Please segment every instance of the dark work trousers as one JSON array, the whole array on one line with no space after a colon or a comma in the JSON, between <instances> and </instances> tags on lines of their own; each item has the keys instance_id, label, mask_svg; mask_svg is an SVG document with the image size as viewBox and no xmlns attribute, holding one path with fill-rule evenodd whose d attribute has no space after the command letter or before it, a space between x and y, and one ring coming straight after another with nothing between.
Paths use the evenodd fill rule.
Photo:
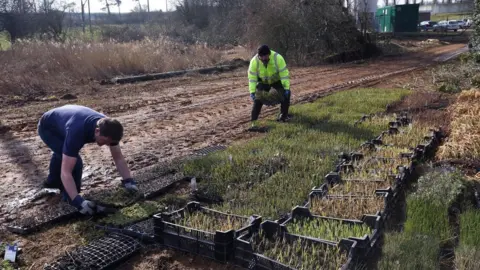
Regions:
<instances>
[{"instance_id":1,"label":"dark work trousers","mask_svg":"<svg viewBox=\"0 0 480 270\"><path fill-rule=\"evenodd\" d=\"M62 157L64 141L60 136L50 129L49 130L48 125L42 123L42 120L40 120L38 126L38 133L43 142L53 151L49 167L49 173L47 181L47 185L52 188L59 188L62 192L66 193L61 180L61 171ZM76 157L77 161L74 167L72 174L78 192L80 192L83 167L83 161L79 155ZM67 194L66 198L69 199ZM65 193L64 196L65 199Z\"/></svg>"},{"instance_id":2,"label":"dark work trousers","mask_svg":"<svg viewBox=\"0 0 480 270\"><path fill-rule=\"evenodd\" d=\"M279 81L272 84L272 85L261 83L261 82L257 84L256 91L270 91L271 87L272 87L278 91L279 93L284 94L285 90L281 82L282 81ZM254 102L251 115L251 120L253 121L257 120L261 111L263 105L262 101L254 100ZM282 114L282 118L286 118L288 115L289 108L290 102L290 93L284 100L281 104L280 113Z\"/></svg>"}]
</instances>

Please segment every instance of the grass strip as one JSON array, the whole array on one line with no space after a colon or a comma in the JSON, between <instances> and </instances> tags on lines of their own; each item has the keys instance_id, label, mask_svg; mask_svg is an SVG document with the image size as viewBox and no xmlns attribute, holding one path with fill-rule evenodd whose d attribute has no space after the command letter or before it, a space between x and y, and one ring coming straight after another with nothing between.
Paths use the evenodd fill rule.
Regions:
<instances>
[{"instance_id":1,"label":"grass strip","mask_svg":"<svg viewBox=\"0 0 480 270\"><path fill-rule=\"evenodd\" d=\"M213 154L204 158L191 161L184 166L185 175L193 175L204 180L199 183L199 190L222 197L226 203L218 206L219 210L247 216L257 214L267 218L275 218L287 212L294 206L303 202L313 186L318 186L324 182L324 175L328 173L335 164L338 153L355 151L360 144L376 136L388 127L373 123L365 122L358 126L352 125L364 115L383 111L386 105L400 99L409 93L409 90L365 89L357 89L337 93L309 104L292 106L291 112L294 116L289 123L281 123L264 119L262 124L269 125L269 135L230 147L224 151Z\"/></svg>"}]
</instances>

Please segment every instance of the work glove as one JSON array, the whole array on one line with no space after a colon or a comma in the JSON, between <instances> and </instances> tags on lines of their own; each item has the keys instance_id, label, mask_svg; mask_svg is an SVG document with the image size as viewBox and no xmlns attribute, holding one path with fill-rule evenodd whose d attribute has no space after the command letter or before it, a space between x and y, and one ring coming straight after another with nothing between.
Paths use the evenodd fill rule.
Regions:
<instances>
[{"instance_id":1,"label":"work glove","mask_svg":"<svg viewBox=\"0 0 480 270\"><path fill-rule=\"evenodd\" d=\"M138 188L136 184L136 182L133 178L129 178L121 181L125 189L128 191L133 193L138 192Z\"/></svg>"},{"instance_id":2,"label":"work glove","mask_svg":"<svg viewBox=\"0 0 480 270\"><path fill-rule=\"evenodd\" d=\"M285 97L289 98L288 97L290 94L290 90L289 89L285 89L284 96L285 94Z\"/></svg>"},{"instance_id":3,"label":"work glove","mask_svg":"<svg viewBox=\"0 0 480 270\"><path fill-rule=\"evenodd\" d=\"M255 102L255 93L251 93L250 96L253 102L254 100Z\"/></svg>"},{"instance_id":4,"label":"work glove","mask_svg":"<svg viewBox=\"0 0 480 270\"><path fill-rule=\"evenodd\" d=\"M72 205L78 209L81 214L87 215L93 215L96 211L96 207L95 203L91 201L85 200L79 195L77 195L72 202Z\"/></svg>"}]
</instances>

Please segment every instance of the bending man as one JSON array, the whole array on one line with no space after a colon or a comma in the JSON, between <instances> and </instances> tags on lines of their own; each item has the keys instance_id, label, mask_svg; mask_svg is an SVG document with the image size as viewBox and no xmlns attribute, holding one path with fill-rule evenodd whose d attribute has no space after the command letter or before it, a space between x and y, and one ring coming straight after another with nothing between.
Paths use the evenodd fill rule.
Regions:
<instances>
[{"instance_id":1,"label":"bending man","mask_svg":"<svg viewBox=\"0 0 480 270\"><path fill-rule=\"evenodd\" d=\"M260 114L263 103L255 98L257 91L270 91L272 86L276 90L285 97L281 103L281 108L278 120L284 122L288 120L288 113L290 102L290 82L289 73L284 58L276 52L271 50L267 45L263 45L258 48L257 54L251 59L248 72L249 88L250 96L253 102L253 106L251 115L252 127L255 127L259 114Z\"/></svg>"},{"instance_id":2,"label":"bending man","mask_svg":"<svg viewBox=\"0 0 480 270\"><path fill-rule=\"evenodd\" d=\"M118 144L123 136L123 127L117 120L109 118L102 114L86 107L75 105L66 105L46 112L39 121L38 126L38 131L39 135L43 141L53 152L50 162L48 178L44 186L51 188L59 188L62 192L63 198L78 209L83 214L94 214L96 205L94 203L83 199L80 193L83 163L79 153L84 144L96 142L99 146L108 145L113 159L120 174L124 180L122 182L124 187L130 191L136 192L138 189L125 160Z\"/></svg>"}]
</instances>

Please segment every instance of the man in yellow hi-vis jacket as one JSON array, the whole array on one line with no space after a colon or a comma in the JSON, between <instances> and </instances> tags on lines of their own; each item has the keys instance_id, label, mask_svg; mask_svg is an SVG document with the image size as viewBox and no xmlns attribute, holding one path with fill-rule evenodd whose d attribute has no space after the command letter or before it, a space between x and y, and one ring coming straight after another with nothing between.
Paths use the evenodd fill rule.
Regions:
<instances>
[{"instance_id":1,"label":"man in yellow hi-vis jacket","mask_svg":"<svg viewBox=\"0 0 480 270\"><path fill-rule=\"evenodd\" d=\"M267 45L263 45L258 48L257 54L251 59L248 72L249 88L250 96L253 102L253 106L251 115L252 127L254 127L262 108L263 104L261 101L255 99L255 95L257 91L269 91L272 87L275 89L285 97L281 103L281 113L277 119L284 122L288 120L288 113L290 102L290 82L289 73L284 58L276 52L271 50Z\"/></svg>"}]
</instances>

